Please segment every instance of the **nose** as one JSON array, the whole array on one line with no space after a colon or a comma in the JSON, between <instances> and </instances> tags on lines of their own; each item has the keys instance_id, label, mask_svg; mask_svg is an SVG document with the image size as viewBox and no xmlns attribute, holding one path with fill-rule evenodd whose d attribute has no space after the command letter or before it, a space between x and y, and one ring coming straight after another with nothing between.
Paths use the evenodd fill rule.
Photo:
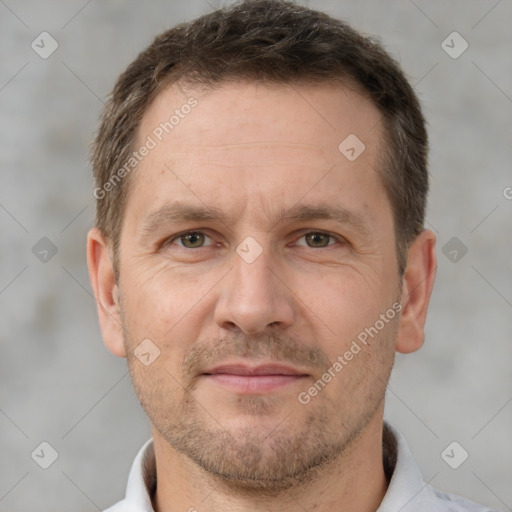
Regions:
<instances>
[{"instance_id":1,"label":"nose","mask_svg":"<svg viewBox=\"0 0 512 512\"><path fill-rule=\"evenodd\" d=\"M286 284L286 279L273 259L268 248L264 248L262 252L254 261L246 260L237 253L233 253L232 264L232 269L222 281L221 288L215 310L214 318L218 326L224 329L231 330L239 329L247 334L257 334L269 329L279 327L283 329L293 324L294 317L293 294Z\"/></svg>"}]
</instances>

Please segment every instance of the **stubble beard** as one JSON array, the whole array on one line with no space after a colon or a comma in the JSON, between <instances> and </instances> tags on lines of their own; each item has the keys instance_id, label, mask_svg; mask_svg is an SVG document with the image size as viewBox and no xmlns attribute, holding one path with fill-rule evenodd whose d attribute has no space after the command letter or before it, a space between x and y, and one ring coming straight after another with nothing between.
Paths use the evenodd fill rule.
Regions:
<instances>
[{"instance_id":1,"label":"stubble beard","mask_svg":"<svg viewBox=\"0 0 512 512\"><path fill-rule=\"evenodd\" d=\"M300 422L294 421L294 408L298 404L292 404L288 415L282 410L278 412L272 398L267 396L249 396L240 398L238 403L240 412L249 415L251 426L244 426L231 431L223 427L221 418L215 418L193 397L194 386L186 388L175 386L182 393L179 399L169 391L162 393L162 389L169 388L170 375L163 368L159 375L156 368L150 380L141 374L140 361L133 361L133 355L128 358L133 383L140 402L154 426L172 448L187 457L203 470L204 477L224 486L232 492L274 496L315 481L339 459L349 453L351 447L370 422L384 400L385 388L391 368L379 376L376 387L360 397L366 404L355 414L349 411L343 416L339 411L340 407L351 408L350 396L338 404L332 402L326 392L321 392L312 403L302 407ZM270 413L282 418L273 429L265 428L262 422L258 425L258 417L266 418ZM350 385L353 392L368 379L373 380L362 368L356 382ZM129 347L132 340L126 339Z\"/></svg>"},{"instance_id":2,"label":"stubble beard","mask_svg":"<svg viewBox=\"0 0 512 512\"><path fill-rule=\"evenodd\" d=\"M307 416L300 431L294 431L293 413L272 431L255 427L243 427L234 432L210 424L201 414L201 407L196 407L194 399L184 411L182 418L174 423L156 427L170 446L190 459L209 476L228 489L248 495L264 495L272 497L313 482L349 451L354 442L365 429L383 401L383 396L367 414L349 425L332 425L332 414L326 406L317 407Z\"/></svg>"}]
</instances>

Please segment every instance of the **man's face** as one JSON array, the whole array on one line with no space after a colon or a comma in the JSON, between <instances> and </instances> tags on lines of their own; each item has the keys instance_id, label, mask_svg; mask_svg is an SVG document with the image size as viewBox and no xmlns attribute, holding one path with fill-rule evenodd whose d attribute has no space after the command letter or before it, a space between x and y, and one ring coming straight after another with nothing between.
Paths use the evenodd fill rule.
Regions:
<instances>
[{"instance_id":1,"label":"man's face","mask_svg":"<svg viewBox=\"0 0 512 512\"><path fill-rule=\"evenodd\" d=\"M375 170L381 153L382 127L376 107L355 92L325 85L272 88L239 82L225 85L212 92L197 90L184 93L173 87L160 94L143 117L137 148L150 137L158 143L140 163L130 189L120 243L119 291L125 348L136 391L158 435L208 471L234 479L246 479L256 485L286 485L340 454L382 408L382 401L393 362L399 317L388 312L401 296L391 207ZM191 97L198 102L160 142L154 131ZM160 356L146 366L133 353L144 339L147 361L160 349ZM367 344L357 337L367 331Z\"/></svg>"}]
</instances>

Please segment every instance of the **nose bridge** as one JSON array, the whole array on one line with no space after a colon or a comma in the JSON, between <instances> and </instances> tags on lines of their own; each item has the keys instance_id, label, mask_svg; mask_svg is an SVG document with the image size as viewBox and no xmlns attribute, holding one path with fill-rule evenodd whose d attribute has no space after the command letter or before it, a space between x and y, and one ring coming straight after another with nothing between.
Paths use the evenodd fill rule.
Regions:
<instances>
[{"instance_id":1,"label":"nose bridge","mask_svg":"<svg viewBox=\"0 0 512 512\"><path fill-rule=\"evenodd\" d=\"M264 247L257 242L252 237L248 237L236 248L236 254L233 258L233 276L235 281L236 287L234 291L240 291L242 295L252 296L253 298L262 297L268 294L267 298L272 299L271 288L276 284L272 282L273 275L270 270L272 263L272 256L267 243Z\"/></svg>"},{"instance_id":2,"label":"nose bridge","mask_svg":"<svg viewBox=\"0 0 512 512\"><path fill-rule=\"evenodd\" d=\"M218 325L225 328L231 328L235 326L248 333L261 332L271 324L279 324L283 327L292 323L293 317L293 309L290 295L287 289L276 276L276 263L269 244L260 237L259 241L252 237L246 237L237 247L232 257L232 270L224 281L215 314Z\"/></svg>"}]
</instances>

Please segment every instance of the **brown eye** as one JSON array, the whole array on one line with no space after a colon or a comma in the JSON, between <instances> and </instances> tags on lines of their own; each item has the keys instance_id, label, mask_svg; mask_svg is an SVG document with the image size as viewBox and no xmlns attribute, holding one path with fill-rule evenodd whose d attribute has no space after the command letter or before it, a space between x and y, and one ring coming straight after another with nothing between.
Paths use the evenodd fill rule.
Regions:
<instances>
[{"instance_id":1,"label":"brown eye","mask_svg":"<svg viewBox=\"0 0 512 512\"><path fill-rule=\"evenodd\" d=\"M182 244L177 244L183 246L187 248L199 248L203 246L207 237L207 236L200 232L190 232L182 235L177 238Z\"/></svg>"},{"instance_id":2,"label":"brown eye","mask_svg":"<svg viewBox=\"0 0 512 512\"><path fill-rule=\"evenodd\" d=\"M333 237L327 233L317 232L312 232L304 235L306 242L309 247L320 248L326 247L329 245L331 245L330 242Z\"/></svg>"}]
</instances>

